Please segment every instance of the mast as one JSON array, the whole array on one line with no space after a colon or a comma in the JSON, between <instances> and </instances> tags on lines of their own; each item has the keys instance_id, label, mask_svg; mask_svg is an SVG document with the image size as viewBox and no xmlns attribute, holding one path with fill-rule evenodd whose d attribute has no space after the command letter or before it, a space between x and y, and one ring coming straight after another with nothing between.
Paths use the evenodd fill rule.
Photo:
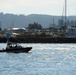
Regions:
<instances>
[{"instance_id":1,"label":"mast","mask_svg":"<svg viewBox=\"0 0 76 75\"><path fill-rule=\"evenodd\" d=\"M12 29L11 34L14 33L14 29L13 31L14 25L14 19L12 22L12 26L11 31Z\"/></svg>"},{"instance_id":2,"label":"mast","mask_svg":"<svg viewBox=\"0 0 76 75\"><path fill-rule=\"evenodd\" d=\"M0 22L0 32L1 30L1 20Z\"/></svg>"},{"instance_id":3,"label":"mast","mask_svg":"<svg viewBox=\"0 0 76 75\"><path fill-rule=\"evenodd\" d=\"M14 19L12 22L12 28L14 28Z\"/></svg>"},{"instance_id":4,"label":"mast","mask_svg":"<svg viewBox=\"0 0 76 75\"><path fill-rule=\"evenodd\" d=\"M65 25L66 27L67 17L67 0L65 0Z\"/></svg>"},{"instance_id":5,"label":"mast","mask_svg":"<svg viewBox=\"0 0 76 75\"><path fill-rule=\"evenodd\" d=\"M54 16L53 18L53 28L54 26Z\"/></svg>"}]
</instances>

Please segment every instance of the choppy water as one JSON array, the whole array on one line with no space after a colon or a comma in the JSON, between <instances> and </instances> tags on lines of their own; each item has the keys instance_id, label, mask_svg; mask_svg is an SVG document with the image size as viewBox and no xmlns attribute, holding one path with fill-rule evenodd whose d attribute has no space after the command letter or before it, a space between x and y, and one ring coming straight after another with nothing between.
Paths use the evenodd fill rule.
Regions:
<instances>
[{"instance_id":1,"label":"choppy water","mask_svg":"<svg viewBox=\"0 0 76 75\"><path fill-rule=\"evenodd\" d=\"M23 46L32 46L33 48L31 52L27 53L13 54L15 53L0 53L0 75L76 75L76 44L20 44ZM0 49L3 48L5 48L6 44L1 43L0 45Z\"/></svg>"}]
</instances>

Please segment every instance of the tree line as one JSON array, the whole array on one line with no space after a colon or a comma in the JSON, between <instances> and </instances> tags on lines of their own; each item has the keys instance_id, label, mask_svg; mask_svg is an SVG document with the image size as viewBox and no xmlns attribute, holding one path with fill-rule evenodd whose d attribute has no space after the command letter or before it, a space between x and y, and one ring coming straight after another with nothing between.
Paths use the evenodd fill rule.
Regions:
<instances>
[{"instance_id":1,"label":"tree line","mask_svg":"<svg viewBox=\"0 0 76 75\"><path fill-rule=\"evenodd\" d=\"M67 26L72 26L76 27L76 20L70 20L72 21L68 20L67 19L66 23L64 21L65 20L60 19L59 18L58 23L57 25L56 24L49 24L51 25L47 28L49 29L53 29L57 27L55 26L58 26L58 27L62 29L62 28L66 28L65 27L65 23L66 25ZM28 24L28 27L27 28L31 30L32 29L43 29L42 25L36 22Z\"/></svg>"},{"instance_id":2,"label":"tree line","mask_svg":"<svg viewBox=\"0 0 76 75\"><path fill-rule=\"evenodd\" d=\"M42 29L42 28L41 24L35 22L32 24L30 23L27 28L31 30L32 29Z\"/></svg>"}]
</instances>

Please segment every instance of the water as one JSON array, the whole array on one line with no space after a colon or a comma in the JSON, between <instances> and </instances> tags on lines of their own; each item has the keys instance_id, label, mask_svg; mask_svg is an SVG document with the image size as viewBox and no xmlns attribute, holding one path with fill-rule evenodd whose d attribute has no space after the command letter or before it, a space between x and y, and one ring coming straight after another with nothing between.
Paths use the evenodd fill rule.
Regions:
<instances>
[{"instance_id":1,"label":"water","mask_svg":"<svg viewBox=\"0 0 76 75\"><path fill-rule=\"evenodd\" d=\"M31 52L27 53L13 54L15 53L0 53L0 75L76 75L76 44L33 44L35 43L31 44L30 43L28 44L20 44L23 46L32 46L33 48ZM1 49L6 47L6 44L5 43L1 43L0 45L0 49Z\"/></svg>"}]
</instances>

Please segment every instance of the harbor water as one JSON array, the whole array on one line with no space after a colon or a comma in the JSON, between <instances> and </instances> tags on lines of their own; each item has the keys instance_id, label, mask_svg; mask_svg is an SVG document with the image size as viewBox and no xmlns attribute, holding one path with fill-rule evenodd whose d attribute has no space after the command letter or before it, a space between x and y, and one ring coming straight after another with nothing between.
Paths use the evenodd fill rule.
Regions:
<instances>
[{"instance_id":1,"label":"harbor water","mask_svg":"<svg viewBox=\"0 0 76 75\"><path fill-rule=\"evenodd\" d=\"M13 53L0 53L0 75L76 75L76 44L53 44L49 43L51 44L45 43L47 44L35 43L27 43L29 44L25 43L23 44L21 43L22 46L27 47L31 46L34 48L28 53L21 53L17 54ZM0 43L0 49L2 49L6 47L6 43Z\"/></svg>"}]
</instances>

